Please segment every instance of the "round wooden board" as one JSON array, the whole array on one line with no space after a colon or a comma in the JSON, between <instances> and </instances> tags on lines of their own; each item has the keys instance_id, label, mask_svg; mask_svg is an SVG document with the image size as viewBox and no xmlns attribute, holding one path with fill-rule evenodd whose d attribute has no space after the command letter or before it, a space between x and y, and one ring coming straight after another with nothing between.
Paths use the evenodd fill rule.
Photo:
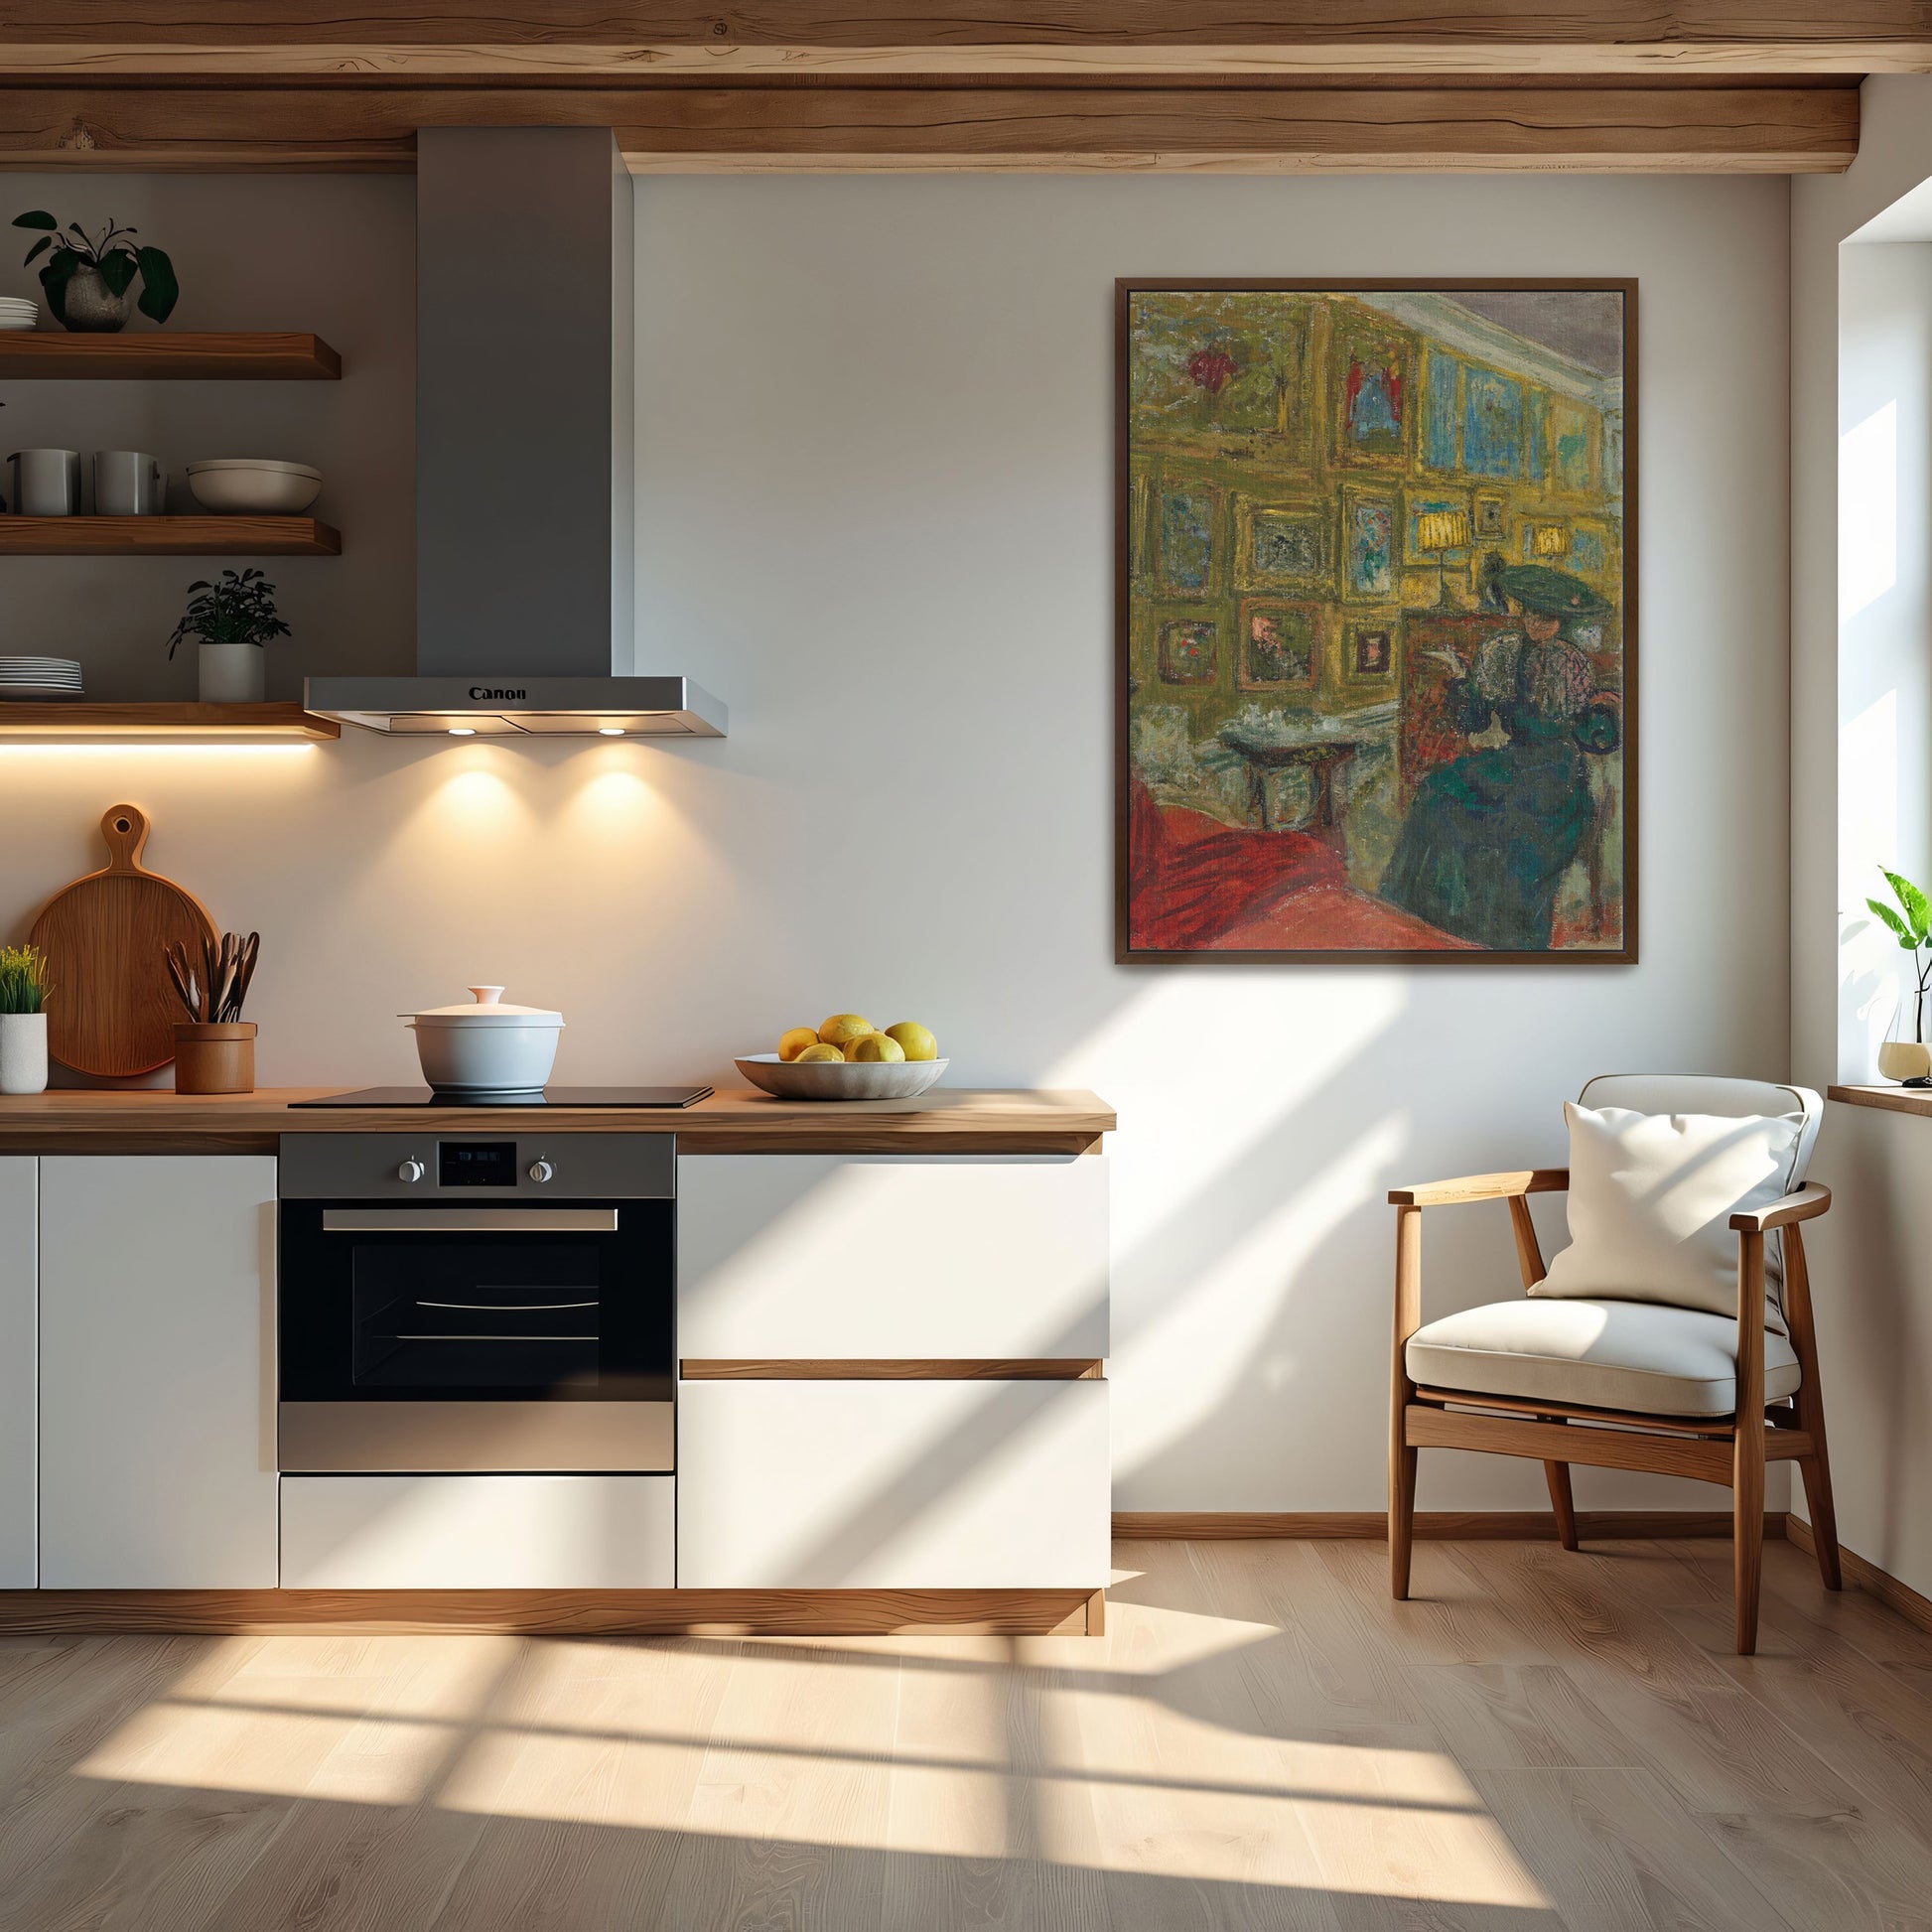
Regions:
<instances>
[{"instance_id":1,"label":"round wooden board","mask_svg":"<svg viewBox=\"0 0 1932 1932\"><path fill-rule=\"evenodd\" d=\"M40 910L30 941L47 955L53 991L48 1003L50 1055L69 1068L98 1076L127 1077L154 1071L175 1059L174 1026L188 1018L170 980L164 958L166 946L179 940L200 960L204 941L215 938L214 924L202 904L182 887L139 866L150 823L137 807L120 803L103 815L101 829L110 853L110 865L64 888Z\"/></svg>"}]
</instances>

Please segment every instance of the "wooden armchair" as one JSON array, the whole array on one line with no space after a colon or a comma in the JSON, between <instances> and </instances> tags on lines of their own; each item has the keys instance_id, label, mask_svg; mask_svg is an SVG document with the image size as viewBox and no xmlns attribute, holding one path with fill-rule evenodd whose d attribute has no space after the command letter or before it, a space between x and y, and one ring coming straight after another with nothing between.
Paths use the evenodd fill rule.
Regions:
<instances>
[{"instance_id":1,"label":"wooden armchair","mask_svg":"<svg viewBox=\"0 0 1932 1932\"><path fill-rule=\"evenodd\" d=\"M1789 1193L1768 1207L1729 1216L1738 1248L1737 1320L1656 1303L1525 1301L1499 1304L1424 1327L1421 1314L1423 1210L1487 1199L1507 1202L1525 1296L1546 1274L1527 1196L1570 1187L1568 1169L1475 1175L1390 1191L1397 1218L1389 1496L1391 1587L1398 1600L1409 1594L1418 1451L1423 1447L1483 1450L1543 1460L1561 1545L1579 1548L1569 1467L1572 1463L1684 1475L1732 1487L1736 1650L1751 1655L1756 1645L1766 1462L1796 1460L1802 1473L1821 1575L1827 1588L1841 1587L1824 1415L1802 1224L1829 1209L1830 1191L1803 1178L1823 1109L1809 1090L1707 1077L1619 1076L1588 1082L1581 1104L1656 1113L1806 1116ZM1587 1360L1539 1349L1537 1329L1577 1318L1548 1311L1581 1309L1603 1324ZM1766 1239L1782 1246L1782 1297L1767 1301ZM1656 1407L1589 1401L1634 1386L1654 1394ZM1767 1394L1767 1307L1781 1315L1789 1336L1774 1332L1773 1386ZM1460 1348L1436 1347L1431 1337L1460 1323Z\"/></svg>"}]
</instances>

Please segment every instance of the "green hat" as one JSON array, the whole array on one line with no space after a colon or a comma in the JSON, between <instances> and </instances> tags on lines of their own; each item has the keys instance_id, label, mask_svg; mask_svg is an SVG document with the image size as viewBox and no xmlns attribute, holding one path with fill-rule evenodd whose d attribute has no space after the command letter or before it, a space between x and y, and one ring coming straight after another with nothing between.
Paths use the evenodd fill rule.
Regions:
<instances>
[{"instance_id":1,"label":"green hat","mask_svg":"<svg viewBox=\"0 0 1932 1932\"><path fill-rule=\"evenodd\" d=\"M1494 589L1538 616L1565 619L1583 619L1599 615L1611 608L1606 599L1580 578L1545 565L1525 564L1501 568L1491 580Z\"/></svg>"}]
</instances>

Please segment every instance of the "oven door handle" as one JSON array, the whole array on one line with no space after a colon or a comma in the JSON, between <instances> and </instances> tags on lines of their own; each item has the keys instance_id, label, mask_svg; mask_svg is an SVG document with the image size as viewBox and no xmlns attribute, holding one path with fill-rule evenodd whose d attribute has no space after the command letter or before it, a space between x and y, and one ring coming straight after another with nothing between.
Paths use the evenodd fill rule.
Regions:
<instances>
[{"instance_id":1,"label":"oven door handle","mask_svg":"<svg viewBox=\"0 0 1932 1932\"><path fill-rule=\"evenodd\" d=\"M616 1232L620 1226L618 1208L449 1206L425 1208L324 1208L321 1219L324 1233L450 1233L484 1232L577 1233Z\"/></svg>"}]
</instances>

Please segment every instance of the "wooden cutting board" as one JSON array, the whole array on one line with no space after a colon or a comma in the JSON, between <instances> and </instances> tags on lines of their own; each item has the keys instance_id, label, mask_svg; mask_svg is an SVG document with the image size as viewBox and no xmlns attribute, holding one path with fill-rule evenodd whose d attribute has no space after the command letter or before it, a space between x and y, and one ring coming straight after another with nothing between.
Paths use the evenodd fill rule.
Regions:
<instances>
[{"instance_id":1,"label":"wooden cutting board","mask_svg":"<svg viewBox=\"0 0 1932 1932\"><path fill-rule=\"evenodd\" d=\"M151 828L145 814L129 803L110 807L100 825L111 859L106 868L69 884L46 902L35 923L30 941L47 955L53 989L48 1005L50 1054L64 1065L92 1075L126 1077L154 1071L175 1058L174 1026L188 1017L170 981L163 954L171 941L182 941L196 960L216 931L207 910L189 892L139 864Z\"/></svg>"}]
</instances>

